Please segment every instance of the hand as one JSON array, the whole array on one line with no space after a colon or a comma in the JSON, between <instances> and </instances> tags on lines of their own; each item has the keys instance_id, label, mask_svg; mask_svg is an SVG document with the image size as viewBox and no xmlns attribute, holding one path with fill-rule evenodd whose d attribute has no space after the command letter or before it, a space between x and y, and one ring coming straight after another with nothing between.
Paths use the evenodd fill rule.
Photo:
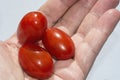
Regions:
<instances>
[{"instance_id":1,"label":"hand","mask_svg":"<svg viewBox=\"0 0 120 80\"><path fill-rule=\"evenodd\" d=\"M41 12L47 17L49 27L54 26L55 26L64 31L69 35L70 35L74 42L76 49L76 51L74 59L71 59L63 61L57 61L55 64L55 70L54 75L50 78L47 80L84 80L86 77L100 50L111 33L120 19L120 12L115 9L114 9L118 4L119 0L49 0L38 10ZM37 80L28 76L22 71L20 66L18 62L18 55L19 45L18 40L16 36L16 34L14 34L11 38L3 42L0 42L0 52L1 50L0 57L0 64L1 62L0 69L0 76L2 80Z\"/></svg>"}]
</instances>

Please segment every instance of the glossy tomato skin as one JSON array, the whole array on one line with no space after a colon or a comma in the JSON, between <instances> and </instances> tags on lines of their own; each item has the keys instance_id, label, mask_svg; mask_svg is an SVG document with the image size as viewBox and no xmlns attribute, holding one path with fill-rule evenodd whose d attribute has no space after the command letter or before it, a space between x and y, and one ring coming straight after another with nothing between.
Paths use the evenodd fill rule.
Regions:
<instances>
[{"instance_id":1,"label":"glossy tomato skin","mask_svg":"<svg viewBox=\"0 0 120 80\"><path fill-rule=\"evenodd\" d=\"M56 28L48 28L45 33L43 38L42 41L45 47L53 57L59 60L63 60L68 59L74 56L75 52L75 47L73 42L71 38L64 32Z\"/></svg>"},{"instance_id":2,"label":"glossy tomato skin","mask_svg":"<svg viewBox=\"0 0 120 80\"><path fill-rule=\"evenodd\" d=\"M42 34L43 36L45 29L46 31L47 26L47 22L46 18L43 14L39 12L33 12L35 11L31 12L30 12L25 15L20 22L17 30L17 35L20 42L21 43L30 42L28 43L33 42L35 42L41 39L42 39Z\"/></svg>"},{"instance_id":3,"label":"glossy tomato skin","mask_svg":"<svg viewBox=\"0 0 120 80\"><path fill-rule=\"evenodd\" d=\"M22 46L19 51L19 61L21 66L26 73L31 76L35 78L41 79L45 79L50 77L53 73L53 61L50 55L47 51L40 47L34 44L26 44Z\"/></svg>"}]
</instances>

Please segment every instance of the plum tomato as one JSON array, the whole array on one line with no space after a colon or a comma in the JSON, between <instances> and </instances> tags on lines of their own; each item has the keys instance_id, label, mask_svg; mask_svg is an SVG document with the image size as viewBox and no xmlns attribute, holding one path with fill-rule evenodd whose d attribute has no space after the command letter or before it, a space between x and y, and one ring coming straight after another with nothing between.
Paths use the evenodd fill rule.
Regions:
<instances>
[{"instance_id":1,"label":"plum tomato","mask_svg":"<svg viewBox=\"0 0 120 80\"><path fill-rule=\"evenodd\" d=\"M20 43L31 42L35 42L42 39L42 34L43 36L45 29L46 31L47 25L47 21L45 16L41 13L36 11L37 12L34 11L32 12L30 12L25 15L21 20L18 26L17 33L18 38L20 42Z\"/></svg>"},{"instance_id":2,"label":"plum tomato","mask_svg":"<svg viewBox=\"0 0 120 80\"><path fill-rule=\"evenodd\" d=\"M21 66L26 73L32 77L40 79L44 79L48 78L52 75L53 71L53 61L51 56L46 50L35 44L25 44L20 48L19 53L19 61Z\"/></svg>"},{"instance_id":3,"label":"plum tomato","mask_svg":"<svg viewBox=\"0 0 120 80\"><path fill-rule=\"evenodd\" d=\"M68 59L74 56L75 52L75 47L73 42L69 35L68 35L64 32L56 28L48 28L45 32L44 36L42 40L43 43L45 47L51 55L55 58L59 60L63 60Z\"/></svg>"}]
</instances>

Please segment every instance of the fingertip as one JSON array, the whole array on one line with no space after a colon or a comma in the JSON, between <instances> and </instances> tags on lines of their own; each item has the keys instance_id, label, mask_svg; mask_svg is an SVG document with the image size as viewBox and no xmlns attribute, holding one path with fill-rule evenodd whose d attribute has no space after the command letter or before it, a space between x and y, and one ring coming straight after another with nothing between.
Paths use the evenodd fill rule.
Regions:
<instances>
[{"instance_id":1,"label":"fingertip","mask_svg":"<svg viewBox=\"0 0 120 80\"><path fill-rule=\"evenodd\" d=\"M118 23L120 19L120 11L116 9L110 9L104 13L99 20L101 22L102 20L102 23L106 23L106 22L110 24L114 24L114 25Z\"/></svg>"},{"instance_id":2,"label":"fingertip","mask_svg":"<svg viewBox=\"0 0 120 80\"><path fill-rule=\"evenodd\" d=\"M115 16L119 16L115 18L119 18L120 20L120 11L116 9L111 9L109 10L105 13L115 17Z\"/></svg>"}]
</instances>

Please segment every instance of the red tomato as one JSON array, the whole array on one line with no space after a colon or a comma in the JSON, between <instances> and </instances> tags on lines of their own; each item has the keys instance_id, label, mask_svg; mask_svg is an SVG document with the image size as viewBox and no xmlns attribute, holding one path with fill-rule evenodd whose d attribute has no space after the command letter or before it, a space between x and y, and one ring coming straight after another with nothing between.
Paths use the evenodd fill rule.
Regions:
<instances>
[{"instance_id":1,"label":"red tomato","mask_svg":"<svg viewBox=\"0 0 120 80\"><path fill-rule=\"evenodd\" d=\"M44 34L45 29L46 31L47 25L47 21L45 17L42 13L38 12L30 12L24 16L20 22L18 27L17 34L18 38L20 42L20 43L29 42L35 42L41 39L43 34Z\"/></svg>"},{"instance_id":2,"label":"red tomato","mask_svg":"<svg viewBox=\"0 0 120 80\"><path fill-rule=\"evenodd\" d=\"M21 65L21 66L26 73L31 76L39 79L43 79L47 78L51 76L53 72L53 61L49 53L39 46L34 44L26 44L22 46L19 51L19 61Z\"/></svg>"},{"instance_id":3,"label":"red tomato","mask_svg":"<svg viewBox=\"0 0 120 80\"><path fill-rule=\"evenodd\" d=\"M67 34L60 30L56 28L48 28L45 33L42 41L45 47L49 52L51 55L57 59L64 60L64 59L68 59L74 56L75 50L75 48L73 42L69 36Z\"/></svg>"}]
</instances>

